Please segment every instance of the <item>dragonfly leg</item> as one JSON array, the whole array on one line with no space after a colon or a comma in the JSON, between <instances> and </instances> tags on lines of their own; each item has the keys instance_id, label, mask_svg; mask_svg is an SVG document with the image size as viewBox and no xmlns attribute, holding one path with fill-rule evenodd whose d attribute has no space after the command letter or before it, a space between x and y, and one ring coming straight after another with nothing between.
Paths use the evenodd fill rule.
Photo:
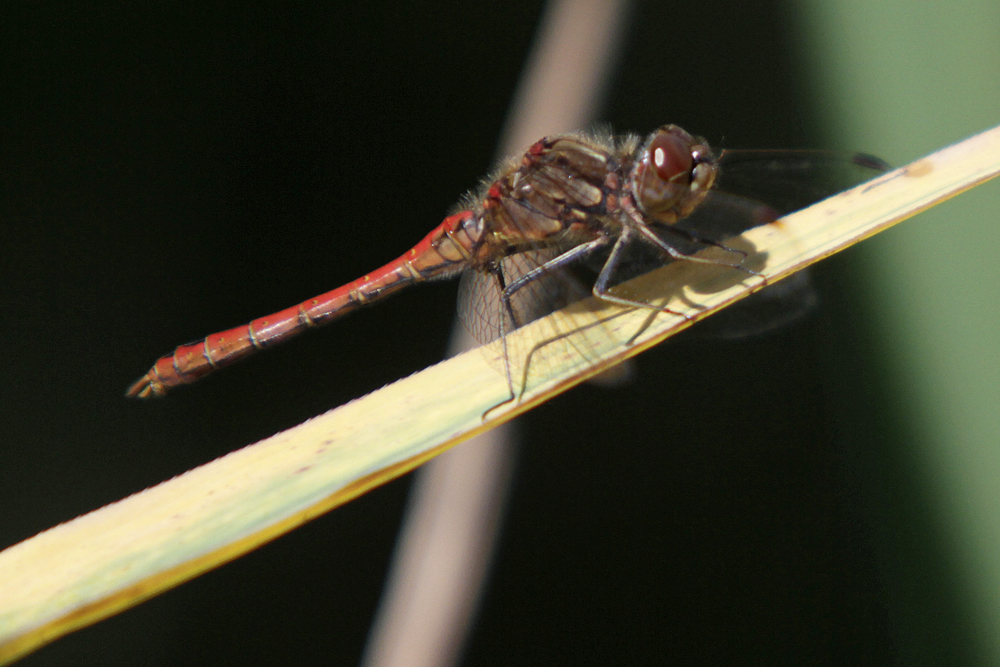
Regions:
<instances>
[{"instance_id":1,"label":"dragonfly leg","mask_svg":"<svg viewBox=\"0 0 1000 667\"><path fill-rule=\"evenodd\" d=\"M740 255L742 257L741 262L747 259L748 253L745 251L730 247L721 242L700 236L689 230L676 226L664 226L668 232L676 234L692 242L708 246L715 247L727 252Z\"/></svg>"},{"instance_id":2,"label":"dragonfly leg","mask_svg":"<svg viewBox=\"0 0 1000 667\"><path fill-rule=\"evenodd\" d=\"M643 238L665 252L674 259L724 266L736 269L754 277L763 277L761 273L743 266L743 262L731 263L710 258L705 258L687 254L681 252L664 241L644 223L634 225ZM744 260L748 257L746 252L731 248L716 242L696 237L688 232L677 229L672 230L703 244L720 248L726 251L741 254Z\"/></svg>"},{"instance_id":3,"label":"dragonfly leg","mask_svg":"<svg viewBox=\"0 0 1000 667\"><path fill-rule=\"evenodd\" d=\"M586 256L607 244L609 239L605 237L600 237L589 242L577 246L526 273L507 285L501 268L497 266L492 272L498 283L504 314L500 318L500 340L506 380L508 385L509 398L488 409L481 417L485 420L488 414L497 408L513 401L517 400L512 374L506 335L508 318L513 330L522 326L513 309L512 298L517 291L546 274L565 266Z\"/></svg>"},{"instance_id":4,"label":"dragonfly leg","mask_svg":"<svg viewBox=\"0 0 1000 667\"><path fill-rule=\"evenodd\" d=\"M655 306L645 302L624 298L610 293L609 283L614 271L620 260L623 250L631 239L633 228L627 225L622 231L611 251L595 282L592 292L597 298L626 307L634 307L654 310L683 317L690 322L692 318L686 314L663 307ZM657 245L663 248L673 257L679 259L689 259L689 257L680 253L661 241ZM701 261L711 263L706 260L697 258ZM654 233L653 238L659 240Z\"/></svg>"},{"instance_id":5,"label":"dragonfly leg","mask_svg":"<svg viewBox=\"0 0 1000 667\"><path fill-rule=\"evenodd\" d=\"M688 230L675 227L671 227L670 231L678 234L696 243L718 248L726 252L740 255L742 258L739 264L731 266L747 274L752 277L758 277L762 279L761 285L764 286L769 284L765 275L742 264L749 258L749 252L731 247L721 242L716 241L699 236Z\"/></svg>"},{"instance_id":6,"label":"dragonfly leg","mask_svg":"<svg viewBox=\"0 0 1000 667\"><path fill-rule=\"evenodd\" d=\"M731 264L714 259L699 257L692 255L684 254L661 239L645 224L637 224L633 226L627 226L626 229L638 231L644 239L665 252L674 259L690 261L700 263L712 264L729 266L732 268L741 268L741 264ZM624 230L620 239L626 237Z\"/></svg>"},{"instance_id":7,"label":"dragonfly leg","mask_svg":"<svg viewBox=\"0 0 1000 667\"><path fill-rule=\"evenodd\" d=\"M485 420L487 414L495 408L510 402L516 399L510 367L509 356L506 334L506 327L507 315L511 317L511 322L517 327L516 318L509 299L502 299L502 307L505 312L500 313L499 332L505 373L509 394L508 398L485 412L482 417ZM506 294L506 286L502 269L498 264L492 272L495 277L502 295Z\"/></svg>"},{"instance_id":8,"label":"dragonfly leg","mask_svg":"<svg viewBox=\"0 0 1000 667\"><path fill-rule=\"evenodd\" d=\"M512 317L514 313L510 309L511 299L516 292L527 285L545 275L583 258L608 244L610 238L602 236L591 241L578 245L524 274L511 283L502 290L502 298Z\"/></svg>"}]
</instances>

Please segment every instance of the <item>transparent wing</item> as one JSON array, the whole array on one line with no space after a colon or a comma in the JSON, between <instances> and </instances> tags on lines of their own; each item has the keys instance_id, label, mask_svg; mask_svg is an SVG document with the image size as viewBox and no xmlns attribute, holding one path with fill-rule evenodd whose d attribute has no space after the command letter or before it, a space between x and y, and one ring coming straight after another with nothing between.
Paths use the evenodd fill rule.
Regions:
<instances>
[{"instance_id":1,"label":"transparent wing","mask_svg":"<svg viewBox=\"0 0 1000 667\"><path fill-rule=\"evenodd\" d=\"M884 161L866 154L849 154L825 151L737 151L725 151L720 158L720 176L715 189L692 215L678 223L676 231L711 242L725 244L726 240L877 176L890 168ZM788 325L809 313L819 301L808 272L802 271L752 295L692 329L691 335L702 338L737 339L760 334Z\"/></svg>"},{"instance_id":2,"label":"transparent wing","mask_svg":"<svg viewBox=\"0 0 1000 667\"><path fill-rule=\"evenodd\" d=\"M502 305L502 295L501 278L491 273L480 271L466 271L463 275L459 286L458 309L460 319L475 339L485 344L497 339L502 332L509 333L575 301L586 297L589 293L586 287L564 272L547 273L528 283L511 297L511 312L504 312ZM504 285L511 284L532 270L557 257L562 250L555 248L539 248L507 257L501 261L500 268Z\"/></svg>"},{"instance_id":3,"label":"transparent wing","mask_svg":"<svg viewBox=\"0 0 1000 667\"><path fill-rule=\"evenodd\" d=\"M544 274L528 283L511 298L511 312L501 312L501 289L497 277L489 273L470 271L463 274L459 292L459 316L465 326L475 338L484 344L490 343L484 350L487 361L500 373L509 372L515 393L548 377L555 366L564 366L569 359L585 364L597 355L592 351L612 345L627 344L627 334L614 332L607 322L622 313L618 308L583 300L590 296L594 276L582 266L569 266ZM519 277L559 255L558 250L544 249L513 255L502 262L504 284L508 285ZM564 309L563 317L556 321L548 320L542 327L535 323L531 337L509 336L515 329L530 324L554 311ZM498 339L501 333L501 321L506 339L506 352L510 366L505 366L503 359L503 342Z\"/></svg>"},{"instance_id":4,"label":"transparent wing","mask_svg":"<svg viewBox=\"0 0 1000 667\"><path fill-rule=\"evenodd\" d=\"M775 209L782 215L803 208L834 194L877 176L890 169L888 164L876 157L866 154L808 150L725 150L719 158L720 170L716 185L717 190L759 201Z\"/></svg>"}]
</instances>

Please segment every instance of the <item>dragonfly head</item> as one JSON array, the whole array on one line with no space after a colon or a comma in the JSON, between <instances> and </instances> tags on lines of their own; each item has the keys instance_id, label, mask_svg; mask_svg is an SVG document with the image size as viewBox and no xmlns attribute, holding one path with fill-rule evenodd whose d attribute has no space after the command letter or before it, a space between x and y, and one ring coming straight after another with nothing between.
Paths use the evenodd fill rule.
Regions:
<instances>
[{"instance_id":1,"label":"dragonfly head","mask_svg":"<svg viewBox=\"0 0 1000 667\"><path fill-rule=\"evenodd\" d=\"M632 194L639 208L658 222L672 224L691 213L704 199L715 182L718 169L716 159L706 141L699 137L695 137L675 125L665 125L650 135L640 150L630 180Z\"/></svg>"}]
</instances>

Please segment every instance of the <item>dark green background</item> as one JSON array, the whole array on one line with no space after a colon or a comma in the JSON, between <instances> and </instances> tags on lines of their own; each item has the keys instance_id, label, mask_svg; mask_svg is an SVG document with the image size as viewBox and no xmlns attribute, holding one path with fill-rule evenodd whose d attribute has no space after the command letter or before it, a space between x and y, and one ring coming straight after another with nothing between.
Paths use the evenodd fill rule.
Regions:
<instances>
[{"instance_id":1,"label":"dark green background","mask_svg":"<svg viewBox=\"0 0 1000 667\"><path fill-rule=\"evenodd\" d=\"M539 2L399 4L374 0L364 3L195 3L7 4L0 12L0 316L4 360L0 399L0 546L5 546L187 470L436 362L444 353L454 306L455 284L424 286L157 403L123 400L125 386L176 344L278 310L351 280L395 257L436 225L460 195L488 172L500 127L540 13ZM745 664L891 664L915 641L933 664L971 662L948 572L890 431L896 418L851 288L852 255L827 261L816 273L823 304L810 318L773 336L735 343L676 340L637 359L637 381L617 391L584 386L536 410L519 422L524 443L497 561L465 659L468 665ZM406 479L385 486L246 557L31 655L23 665L356 664L378 599L409 483ZM830 147L806 98L807 76L788 39L791 26L780 3L640 2L601 117L620 131L644 132L674 121L721 147ZM912 619L933 610L933 633Z\"/></svg>"}]
</instances>

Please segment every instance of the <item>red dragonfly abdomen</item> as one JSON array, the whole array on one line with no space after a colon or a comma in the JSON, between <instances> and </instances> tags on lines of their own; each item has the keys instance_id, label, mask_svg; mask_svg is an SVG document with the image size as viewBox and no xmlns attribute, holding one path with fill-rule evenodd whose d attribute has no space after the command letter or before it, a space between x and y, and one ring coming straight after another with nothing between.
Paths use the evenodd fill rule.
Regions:
<instances>
[{"instance_id":1,"label":"red dragonfly abdomen","mask_svg":"<svg viewBox=\"0 0 1000 667\"><path fill-rule=\"evenodd\" d=\"M470 211L464 211L447 218L421 241L402 256L364 277L294 306L235 328L213 334L196 343L179 346L174 352L159 359L147 373L129 388L126 396L142 398L165 395L171 388L196 381L215 370L296 335L308 329L333 320L361 306L378 300L414 283L455 275L470 266L483 237L482 219Z\"/></svg>"}]
</instances>

